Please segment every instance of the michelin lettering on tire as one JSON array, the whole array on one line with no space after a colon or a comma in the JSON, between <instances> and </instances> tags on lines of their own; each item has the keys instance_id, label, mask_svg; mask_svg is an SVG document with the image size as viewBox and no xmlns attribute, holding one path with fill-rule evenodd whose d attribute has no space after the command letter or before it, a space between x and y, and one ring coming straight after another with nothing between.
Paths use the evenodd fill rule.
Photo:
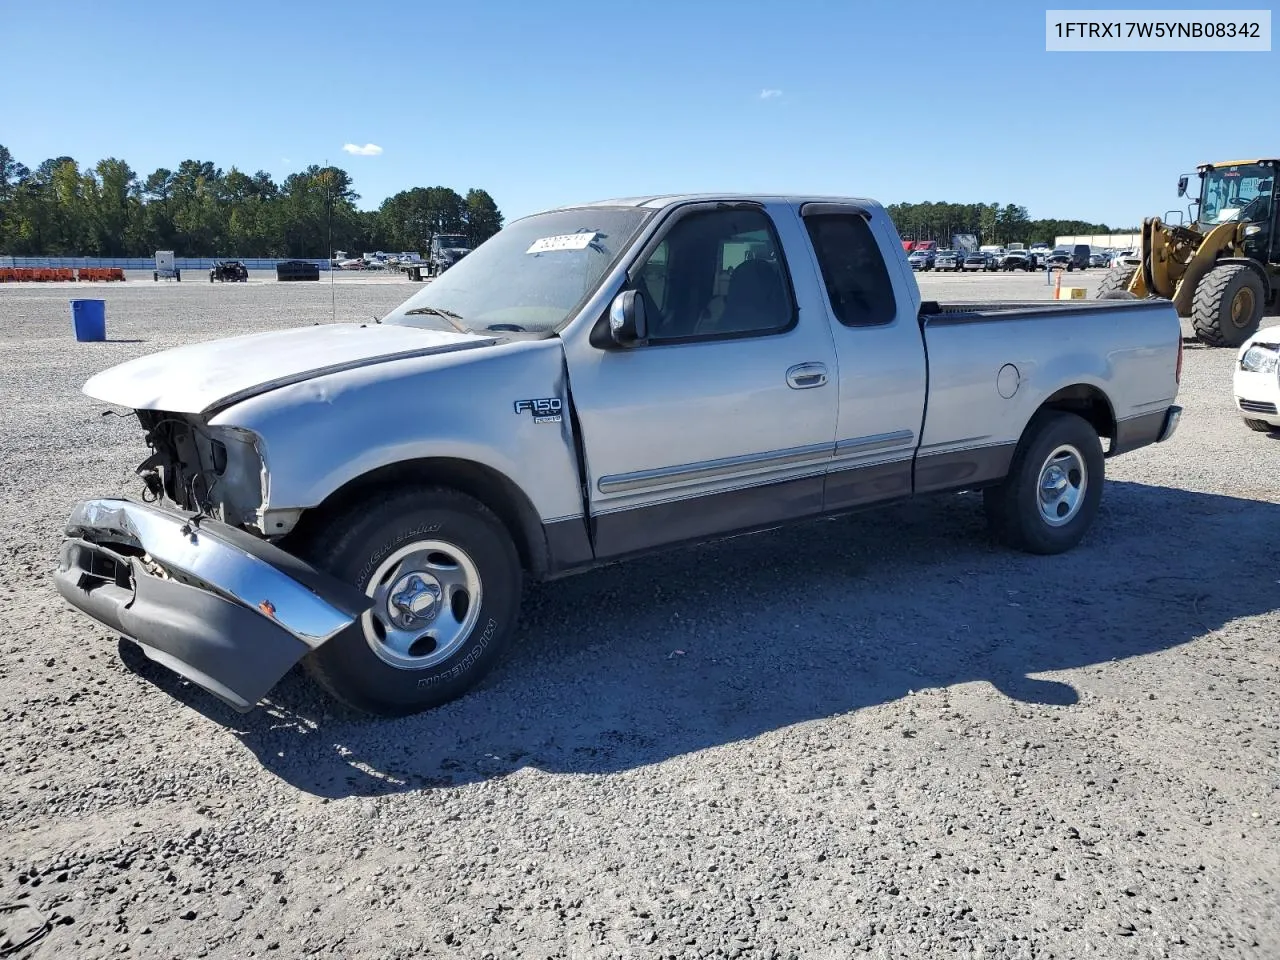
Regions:
<instances>
[{"instance_id":1,"label":"michelin lettering on tire","mask_svg":"<svg viewBox=\"0 0 1280 960\"><path fill-rule=\"evenodd\" d=\"M367 582L370 575L380 562L380 558L394 551L397 546L415 537L425 534L436 534L442 529L442 523L434 523L417 528L395 538L385 544L364 567L357 578L357 582L363 585Z\"/></svg>"},{"instance_id":2,"label":"michelin lettering on tire","mask_svg":"<svg viewBox=\"0 0 1280 960\"><path fill-rule=\"evenodd\" d=\"M487 647L492 639L498 625L496 620L490 618L486 624L486 628L475 645L466 657L445 673L419 679L416 686L420 689L428 688L442 682L450 681L466 673Z\"/></svg>"}]
</instances>

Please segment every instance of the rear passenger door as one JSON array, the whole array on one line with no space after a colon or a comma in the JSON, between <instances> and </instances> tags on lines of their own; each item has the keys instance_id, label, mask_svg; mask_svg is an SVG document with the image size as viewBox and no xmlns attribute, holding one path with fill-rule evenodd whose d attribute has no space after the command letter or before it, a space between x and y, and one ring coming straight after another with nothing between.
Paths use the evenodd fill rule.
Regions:
<instances>
[{"instance_id":1,"label":"rear passenger door","mask_svg":"<svg viewBox=\"0 0 1280 960\"><path fill-rule=\"evenodd\" d=\"M923 419L927 382L923 342L914 308L917 299L905 285L915 279L889 267L882 251L895 242L885 223L877 224L868 212L849 204L807 203L800 210L821 278L837 356L839 405L834 456L826 479L823 508L829 511L907 496L912 492L913 459Z\"/></svg>"}]
</instances>

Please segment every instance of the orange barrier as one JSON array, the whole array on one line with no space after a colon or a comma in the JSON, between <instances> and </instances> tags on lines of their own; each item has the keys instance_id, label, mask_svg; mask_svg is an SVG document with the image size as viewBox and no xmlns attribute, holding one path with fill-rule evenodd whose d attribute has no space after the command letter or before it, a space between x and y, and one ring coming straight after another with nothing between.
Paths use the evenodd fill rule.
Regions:
<instances>
[{"instance_id":1,"label":"orange barrier","mask_svg":"<svg viewBox=\"0 0 1280 960\"><path fill-rule=\"evenodd\" d=\"M46 282L111 281L122 282L126 280L123 268L37 268L0 268L0 283L19 282Z\"/></svg>"},{"instance_id":2,"label":"orange barrier","mask_svg":"<svg viewBox=\"0 0 1280 960\"><path fill-rule=\"evenodd\" d=\"M78 269L78 280L83 281L125 281L123 268L85 268Z\"/></svg>"}]
</instances>

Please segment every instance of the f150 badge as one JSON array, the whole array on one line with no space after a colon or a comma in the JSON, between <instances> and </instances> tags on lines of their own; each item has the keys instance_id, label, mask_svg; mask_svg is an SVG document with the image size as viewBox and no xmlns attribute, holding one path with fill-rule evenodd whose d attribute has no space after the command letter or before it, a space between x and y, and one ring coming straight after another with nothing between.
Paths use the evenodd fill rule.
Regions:
<instances>
[{"instance_id":1,"label":"f150 badge","mask_svg":"<svg viewBox=\"0 0 1280 960\"><path fill-rule=\"evenodd\" d=\"M562 421L562 400L558 398L541 398L515 401L514 408L516 415L527 411L531 413L535 423L558 423Z\"/></svg>"}]
</instances>

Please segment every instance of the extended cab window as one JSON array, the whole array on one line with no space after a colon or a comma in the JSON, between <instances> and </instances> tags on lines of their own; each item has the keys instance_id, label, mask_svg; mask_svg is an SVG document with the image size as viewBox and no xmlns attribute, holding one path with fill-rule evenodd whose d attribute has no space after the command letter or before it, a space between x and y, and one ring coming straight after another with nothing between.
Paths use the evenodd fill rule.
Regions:
<instances>
[{"instance_id":1,"label":"extended cab window","mask_svg":"<svg viewBox=\"0 0 1280 960\"><path fill-rule=\"evenodd\" d=\"M886 264L869 226L863 217L851 214L823 214L805 217L805 223L818 260L832 310L841 324L853 327L879 325L891 322L896 314L896 305Z\"/></svg>"},{"instance_id":2,"label":"extended cab window","mask_svg":"<svg viewBox=\"0 0 1280 960\"><path fill-rule=\"evenodd\" d=\"M786 268L772 222L762 210L745 208L699 212L688 215L675 224L637 272L636 288L645 298L650 340L657 342L780 332L792 327L796 313Z\"/></svg>"}]
</instances>

